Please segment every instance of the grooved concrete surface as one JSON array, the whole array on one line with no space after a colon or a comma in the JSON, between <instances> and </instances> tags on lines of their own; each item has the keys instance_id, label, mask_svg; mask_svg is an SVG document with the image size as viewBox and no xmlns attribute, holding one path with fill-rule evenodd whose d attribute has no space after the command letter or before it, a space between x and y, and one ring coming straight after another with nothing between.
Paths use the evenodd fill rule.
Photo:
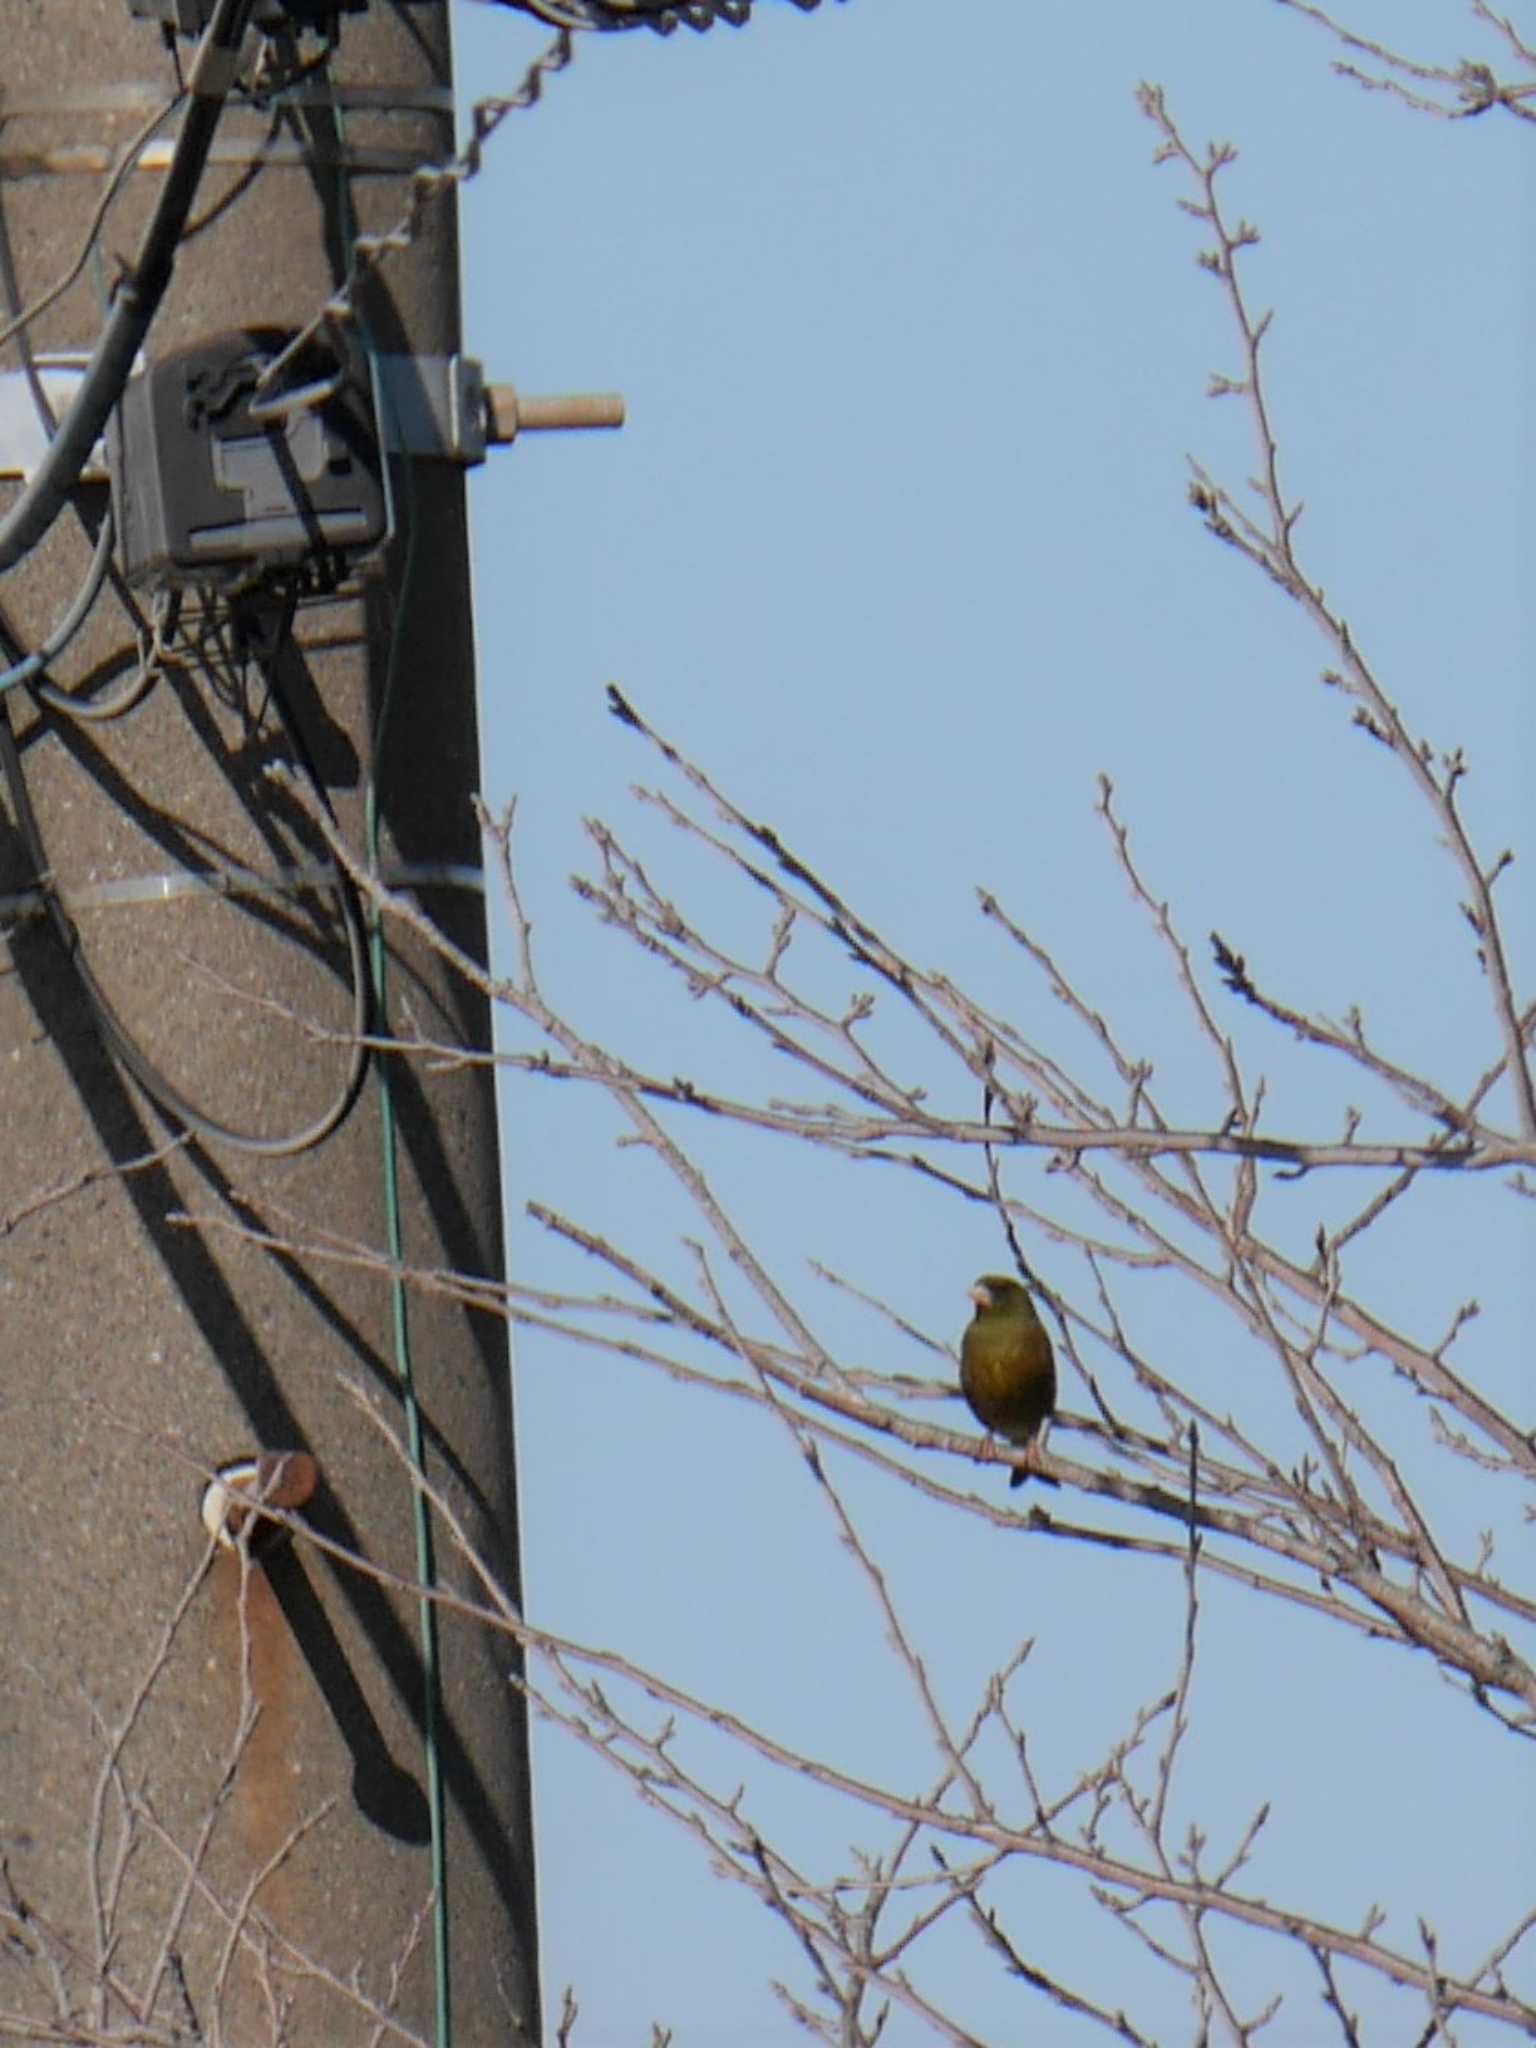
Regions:
<instances>
[{"instance_id":1,"label":"grooved concrete surface","mask_svg":"<svg viewBox=\"0 0 1536 2048\"><path fill-rule=\"evenodd\" d=\"M330 1537L402 1579L414 1577L409 1484L399 1461L354 1405L357 1387L400 1429L387 1291L379 1273L315 1256L317 1234L379 1248L384 1228L376 1093L320 1149L286 1162L191 1147L128 1176L111 1169L163 1146L171 1131L107 1057L57 937L41 918L5 919L0 934L0 1850L33 1922L23 1941L0 1948L0 2013L123 2029L137 2000L161 2038L222 2038L329 2045L430 2034L433 1986L415 1602L298 1545L242 1578L238 1557L220 1556L200 1579L199 1469L264 1446L310 1448L324 1474L311 1519ZM345 1062L345 963L327 898L114 905L81 914L80 935L114 1003L179 1087L215 1115L270 1133L304 1121L327 1099ZM175 666L124 719L81 727L11 699L52 872L68 887L234 859L260 867L317 856L315 833L262 772L286 751L262 692L213 651ZM476 861L473 679L462 483L441 468L418 473L410 499L419 542L408 588L399 559L365 602L303 612L291 692L346 830L360 845L362 789L390 630L398 633L398 684L378 763L389 858ZM443 1623L456 2039L462 2044L514 2041L533 2001L525 1734L512 1688L513 1644L451 1617ZM72 260L104 185L100 175L27 167L132 135L171 72L158 32L116 0L12 0L7 19L0 204L26 299ZM149 353L240 322L305 320L331 289L337 244L328 175L294 167L209 171ZM408 1260L499 1274L497 1171L491 1093L484 1072L435 1075L397 1061ZM436 1476L508 1578L512 1464L504 1331L440 1301L415 1300L411 1327ZM436 200L417 248L391 259L367 306L380 345L439 351L457 341L452 201ZM337 83L419 89L448 79L444 9L384 6L344 22ZM32 333L40 349L90 341L118 259L134 252L159 173L132 172L92 263ZM77 588L89 545L72 512L0 591L5 617L31 645ZM484 1007L410 946L391 965L396 1026L484 1045ZM55 679L109 689L134 663L134 622L110 589ZM347 144L443 157L452 143L446 117L377 107L347 115ZM329 117L317 107L231 111L220 139L316 135ZM484 945L476 899L428 890L421 900L472 951ZM353 181L362 224L387 226L405 200L398 176ZM33 880L8 802L0 798L0 895ZM443 1578L468 1591L469 1571L442 1545Z\"/></svg>"}]
</instances>

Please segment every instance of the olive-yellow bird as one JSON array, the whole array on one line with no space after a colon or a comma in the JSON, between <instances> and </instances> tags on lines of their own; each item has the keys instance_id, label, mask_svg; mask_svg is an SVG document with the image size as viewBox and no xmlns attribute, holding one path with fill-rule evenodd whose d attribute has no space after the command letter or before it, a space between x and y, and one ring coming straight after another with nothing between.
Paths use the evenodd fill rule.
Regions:
<instances>
[{"instance_id":1,"label":"olive-yellow bird","mask_svg":"<svg viewBox=\"0 0 1536 2048\"><path fill-rule=\"evenodd\" d=\"M1056 1375L1051 1341L1024 1284L1011 1277L990 1274L982 1276L969 1291L977 1309L961 1340L961 1388L972 1411L985 1428L1031 1453L1045 1420L1053 1413L1056 1399ZM1029 1469L1015 1467L1010 1474L1010 1485L1017 1488L1029 1475ZM1052 1485L1058 1483L1036 1468L1038 1477Z\"/></svg>"}]
</instances>

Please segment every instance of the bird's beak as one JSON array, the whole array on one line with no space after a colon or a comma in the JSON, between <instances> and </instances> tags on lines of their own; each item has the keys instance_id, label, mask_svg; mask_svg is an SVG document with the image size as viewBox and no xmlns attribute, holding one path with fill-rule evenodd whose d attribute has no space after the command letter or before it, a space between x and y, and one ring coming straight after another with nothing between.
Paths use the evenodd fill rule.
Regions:
<instances>
[{"instance_id":1,"label":"bird's beak","mask_svg":"<svg viewBox=\"0 0 1536 2048\"><path fill-rule=\"evenodd\" d=\"M968 1290L969 1297L978 1308L987 1309L993 1306L993 1298L991 1292L984 1285L977 1283Z\"/></svg>"}]
</instances>

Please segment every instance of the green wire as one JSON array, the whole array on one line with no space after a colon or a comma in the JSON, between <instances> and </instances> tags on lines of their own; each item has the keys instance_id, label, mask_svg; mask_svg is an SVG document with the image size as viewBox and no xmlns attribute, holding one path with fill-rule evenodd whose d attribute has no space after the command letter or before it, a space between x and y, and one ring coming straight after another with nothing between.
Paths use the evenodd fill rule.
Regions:
<instances>
[{"instance_id":1,"label":"green wire","mask_svg":"<svg viewBox=\"0 0 1536 2048\"><path fill-rule=\"evenodd\" d=\"M430 1506L419 1483L412 1490L424 1686L424 1739L430 1830L437 2048L453 2048L445 1809L440 1746L441 1671L436 1605L429 1592L436 1584L435 1553ZM415 1382L406 1288L403 1277L404 1239L400 1200L397 1124L388 1054L376 1061L394 1349L406 1423L409 1456L417 1480L426 1478L425 1444ZM372 733L370 770L365 793L365 838L370 872L380 868L378 791L381 753L398 674L403 625L417 560L413 459L405 453L400 461L404 502L404 557L392 621L383 687ZM388 1036L388 956L382 917L376 900L368 904L370 962L378 1032ZM342 177L337 188L345 243L349 253L355 233L349 186ZM333 91L330 107L340 146L338 161L345 163L345 121ZM376 351L361 313L357 323L370 359ZM377 380L381 403L389 403L382 378ZM380 421L381 439L388 443L387 422Z\"/></svg>"},{"instance_id":2,"label":"green wire","mask_svg":"<svg viewBox=\"0 0 1536 2048\"><path fill-rule=\"evenodd\" d=\"M440 1670L436 1603L424 1591L419 1603L424 1683L424 1741L431 1837L437 2048L452 2048L452 2034L444 1798L439 1740ZM376 1062L388 1250L392 1267L390 1285L394 1343L406 1421L409 1454L415 1474L425 1477L425 1451L420 1409L415 1388L406 1290L401 1271L404 1253L399 1191L397 1128L387 1057ZM434 1544L430 1507L418 1485L412 1489L418 1583L425 1589L436 1585ZM387 953L382 920L376 904L369 905L372 978L381 1034L387 1032ZM374 733L375 777L370 779L365 808L369 868L378 868L376 767L399 629L397 612L385 691ZM414 535L408 538L401 594L407 588Z\"/></svg>"}]
</instances>

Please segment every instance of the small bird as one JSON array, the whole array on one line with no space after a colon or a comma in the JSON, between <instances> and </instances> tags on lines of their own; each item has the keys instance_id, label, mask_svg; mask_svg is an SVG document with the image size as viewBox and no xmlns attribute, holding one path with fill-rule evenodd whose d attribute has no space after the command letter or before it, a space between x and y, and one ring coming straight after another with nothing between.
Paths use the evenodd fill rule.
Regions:
<instances>
[{"instance_id":1,"label":"small bird","mask_svg":"<svg viewBox=\"0 0 1536 2048\"><path fill-rule=\"evenodd\" d=\"M1025 1286L1012 1277L990 1274L982 1276L969 1291L977 1310L962 1337L960 1373L962 1391L972 1411L988 1431L997 1433L1030 1452L1047 1418L1055 1411L1056 1377L1051 1341ZM1015 1467L1010 1474L1010 1487L1022 1485L1030 1471ZM1047 1473L1036 1473L1046 1484L1058 1484Z\"/></svg>"}]
</instances>

